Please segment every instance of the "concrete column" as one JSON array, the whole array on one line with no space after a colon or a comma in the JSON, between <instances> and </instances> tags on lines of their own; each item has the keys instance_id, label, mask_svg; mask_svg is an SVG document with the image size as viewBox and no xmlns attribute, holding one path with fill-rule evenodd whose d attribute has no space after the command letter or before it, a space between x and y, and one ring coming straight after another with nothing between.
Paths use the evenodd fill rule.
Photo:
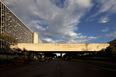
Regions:
<instances>
[{"instance_id":1,"label":"concrete column","mask_svg":"<svg viewBox=\"0 0 116 77\"><path fill-rule=\"evenodd\" d=\"M33 33L33 43L38 43L38 34L35 30Z\"/></svg>"},{"instance_id":2,"label":"concrete column","mask_svg":"<svg viewBox=\"0 0 116 77\"><path fill-rule=\"evenodd\" d=\"M62 57L67 53L60 53L60 56Z\"/></svg>"}]
</instances>

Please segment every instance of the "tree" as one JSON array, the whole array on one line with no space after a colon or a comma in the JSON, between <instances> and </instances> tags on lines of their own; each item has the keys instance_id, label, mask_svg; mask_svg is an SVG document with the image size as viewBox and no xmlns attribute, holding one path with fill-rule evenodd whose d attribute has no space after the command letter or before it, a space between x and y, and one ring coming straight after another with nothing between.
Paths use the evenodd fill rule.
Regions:
<instances>
[{"instance_id":1,"label":"tree","mask_svg":"<svg viewBox=\"0 0 116 77\"><path fill-rule=\"evenodd\" d=\"M107 56L111 56L115 51L116 49L114 48L116 47L110 46L105 49L105 53Z\"/></svg>"},{"instance_id":2,"label":"tree","mask_svg":"<svg viewBox=\"0 0 116 77\"><path fill-rule=\"evenodd\" d=\"M98 56L105 56L105 49L103 49L98 52L97 53Z\"/></svg>"},{"instance_id":3,"label":"tree","mask_svg":"<svg viewBox=\"0 0 116 77\"><path fill-rule=\"evenodd\" d=\"M16 40L16 38L12 36L5 33L0 33L0 41L1 45L0 49L10 49L10 44L16 44L18 40Z\"/></svg>"}]
</instances>

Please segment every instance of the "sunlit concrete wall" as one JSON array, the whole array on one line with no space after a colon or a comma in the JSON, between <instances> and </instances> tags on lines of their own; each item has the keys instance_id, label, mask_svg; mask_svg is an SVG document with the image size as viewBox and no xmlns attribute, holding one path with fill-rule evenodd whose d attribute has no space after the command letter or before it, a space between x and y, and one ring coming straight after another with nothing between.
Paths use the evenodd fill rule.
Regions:
<instances>
[{"instance_id":1,"label":"sunlit concrete wall","mask_svg":"<svg viewBox=\"0 0 116 77\"><path fill-rule=\"evenodd\" d=\"M33 33L33 43L38 43L38 34L35 30Z\"/></svg>"},{"instance_id":2,"label":"sunlit concrete wall","mask_svg":"<svg viewBox=\"0 0 116 77\"><path fill-rule=\"evenodd\" d=\"M42 41L38 38L38 34L35 30L33 33L33 43L42 43Z\"/></svg>"},{"instance_id":3,"label":"sunlit concrete wall","mask_svg":"<svg viewBox=\"0 0 116 77\"><path fill-rule=\"evenodd\" d=\"M18 43L17 45L13 46L10 47L13 48L17 48L17 47L22 49L26 48L25 49L33 51L98 51L102 49L104 49L110 45L107 43L88 43L86 44L82 43L78 44L72 43L68 44L64 44L58 43L60 44L56 43L42 43L38 44L34 43L35 44L30 43L26 44L28 43Z\"/></svg>"}]
</instances>

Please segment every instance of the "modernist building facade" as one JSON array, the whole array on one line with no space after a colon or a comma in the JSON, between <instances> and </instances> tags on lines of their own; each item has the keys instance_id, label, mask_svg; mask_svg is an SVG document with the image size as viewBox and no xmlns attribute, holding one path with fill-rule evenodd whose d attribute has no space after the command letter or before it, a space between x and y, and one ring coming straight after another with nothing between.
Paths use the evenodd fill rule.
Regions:
<instances>
[{"instance_id":1,"label":"modernist building facade","mask_svg":"<svg viewBox=\"0 0 116 77\"><path fill-rule=\"evenodd\" d=\"M33 43L34 39L33 40L33 35L34 35L32 31L18 18L2 1L0 1L0 33L3 34L4 33L11 36L16 38L17 41L18 39L18 43Z\"/></svg>"}]
</instances>

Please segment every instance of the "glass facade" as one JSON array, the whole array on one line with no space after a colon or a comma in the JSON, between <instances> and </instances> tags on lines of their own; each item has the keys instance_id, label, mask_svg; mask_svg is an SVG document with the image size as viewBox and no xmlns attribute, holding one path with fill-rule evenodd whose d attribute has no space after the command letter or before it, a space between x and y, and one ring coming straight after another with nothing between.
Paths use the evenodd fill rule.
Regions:
<instances>
[{"instance_id":1,"label":"glass facade","mask_svg":"<svg viewBox=\"0 0 116 77\"><path fill-rule=\"evenodd\" d=\"M5 33L11 36L16 38L18 41L18 43L32 43L33 41L33 33L20 19L7 7L4 3L0 1L0 30L1 34L4 33Z\"/></svg>"}]
</instances>

